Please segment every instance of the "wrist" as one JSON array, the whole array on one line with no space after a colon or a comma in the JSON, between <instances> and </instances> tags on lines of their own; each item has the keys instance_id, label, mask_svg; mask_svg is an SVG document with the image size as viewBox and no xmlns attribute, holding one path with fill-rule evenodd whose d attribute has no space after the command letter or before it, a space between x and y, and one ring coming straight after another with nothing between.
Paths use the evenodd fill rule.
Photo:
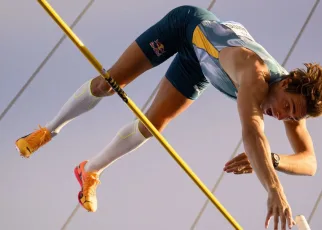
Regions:
<instances>
[{"instance_id":1,"label":"wrist","mask_svg":"<svg viewBox=\"0 0 322 230\"><path fill-rule=\"evenodd\" d=\"M275 169L279 166L280 160L280 158L278 154L272 152L271 155L272 162Z\"/></svg>"},{"instance_id":2,"label":"wrist","mask_svg":"<svg viewBox=\"0 0 322 230\"><path fill-rule=\"evenodd\" d=\"M273 194L279 193L283 192L283 188L281 184L274 184L276 185L272 185L268 187L268 193Z\"/></svg>"}]
</instances>

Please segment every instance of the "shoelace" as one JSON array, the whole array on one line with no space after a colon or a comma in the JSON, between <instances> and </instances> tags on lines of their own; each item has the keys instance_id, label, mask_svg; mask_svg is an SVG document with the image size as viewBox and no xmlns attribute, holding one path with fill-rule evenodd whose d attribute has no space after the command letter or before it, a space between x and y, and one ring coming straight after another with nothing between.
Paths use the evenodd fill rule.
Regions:
<instances>
[{"instance_id":1,"label":"shoelace","mask_svg":"<svg viewBox=\"0 0 322 230\"><path fill-rule=\"evenodd\" d=\"M50 134L49 134L47 129L40 126L39 125L39 130L36 131L29 135L26 139L33 151L37 150L38 148L50 140L51 138Z\"/></svg>"},{"instance_id":2,"label":"shoelace","mask_svg":"<svg viewBox=\"0 0 322 230\"><path fill-rule=\"evenodd\" d=\"M98 175L94 174L96 173L91 173L89 172L87 173L86 174L84 179L83 179L85 183L83 185L83 194L91 196L95 196L96 194L96 188L99 183L100 185L100 180L98 179Z\"/></svg>"}]
</instances>

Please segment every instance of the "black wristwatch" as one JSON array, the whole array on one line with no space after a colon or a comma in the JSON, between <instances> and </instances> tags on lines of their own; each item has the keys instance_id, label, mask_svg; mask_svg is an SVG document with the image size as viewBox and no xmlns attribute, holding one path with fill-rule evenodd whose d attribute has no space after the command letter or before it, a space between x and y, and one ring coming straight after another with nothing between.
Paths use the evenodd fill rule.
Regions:
<instances>
[{"instance_id":1,"label":"black wristwatch","mask_svg":"<svg viewBox=\"0 0 322 230\"><path fill-rule=\"evenodd\" d=\"M272 160L274 168L277 168L279 164L280 158L278 154L272 153L271 152Z\"/></svg>"}]
</instances>

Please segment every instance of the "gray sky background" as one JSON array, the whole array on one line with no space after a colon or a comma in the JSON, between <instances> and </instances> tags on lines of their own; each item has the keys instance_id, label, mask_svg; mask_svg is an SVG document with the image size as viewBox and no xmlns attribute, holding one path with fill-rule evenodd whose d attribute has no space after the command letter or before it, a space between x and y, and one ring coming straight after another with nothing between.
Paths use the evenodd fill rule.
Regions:
<instances>
[{"instance_id":1,"label":"gray sky background","mask_svg":"<svg viewBox=\"0 0 322 230\"><path fill-rule=\"evenodd\" d=\"M134 115L117 96L103 100L95 109L69 124L58 137L27 160L19 157L14 145L15 140L49 121L77 88L90 78L97 75L96 71L67 38L50 60L0 123L0 145L2 149L0 173L2 177L0 188L1 206L0 210L1 229L56 230L60 228L76 205L79 186L73 174L74 166L86 159L90 158L106 145L123 125L133 119ZM101 179L102 183L98 190L99 208L96 213L88 213L83 208L79 210L68 229L162 230L166 229L185 230L190 228L206 199L204 195L156 140L151 140L138 150L121 159L108 168ZM240 126L235 102L222 95L210 86L200 99L166 129L164 135L210 190L218 178L225 164L241 137ZM1 33L0 54L0 112L4 109L61 37L63 33L36 1L22 1L0 0L0 29ZM147 28L156 22L175 6L189 4L208 8L209 0L118 1L108 1L96 0L74 30L83 42L106 68L113 64L128 45ZM315 1L309 0L262 1L248 0L218 0L212 10L221 19L238 21L245 25L255 39L261 43L279 62L283 61ZM264 229L267 195L255 174L240 176L226 174L215 195L246 230ZM308 120L308 127L314 141L319 167L315 177L297 177L279 174L294 214L302 214L308 217L322 188L321 156L322 144L320 140L322 119ZM320 4L287 65L287 69L302 67L304 62L321 62L322 18L322 5ZM172 58L164 64L144 74L129 86L125 90L139 107L143 105L167 69ZM266 117L266 133L269 139L272 151L279 153L292 153L281 122ZM233 229L213 205L209 205L197 226L197 230L222 229ZM89 0L49 1L69 25L87 4ZM322 229L322 205L320 205L310 226L314 230ZM242 146L238 151L243 152Z\"/></svg>"}]
</instances>

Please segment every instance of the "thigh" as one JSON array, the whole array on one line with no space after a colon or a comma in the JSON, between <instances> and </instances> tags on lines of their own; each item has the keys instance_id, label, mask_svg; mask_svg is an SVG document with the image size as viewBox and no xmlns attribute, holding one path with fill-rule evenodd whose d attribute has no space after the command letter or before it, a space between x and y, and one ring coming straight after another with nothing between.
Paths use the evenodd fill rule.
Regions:
<instances>
[{"instance_id":1,"label":"thigh","mask_svg":"<svg viewBox=\"0 0 322 230\"><path fill-rule=\"evenodd\" d=\"M210 84L203 74L198 61L193 52L189 52L190 55L185 55L181 53L176 55L169 68L165 76L162 80L155 99L146 113L147 117L158 130L161 131L167 126L169 122L188 108L204 91L208 86ZM140 122L140 130L145 137L150 136L150 132Z\"/></svg>"},{"instance_id":2,"label":"thigh","mask_svg":"<svg viewBox=\"0 0 322 230\"><path fill-rule=\"evenodd\" d=\"M123 88L138 76L144 72L164 62L178 52L179 52L183 55L190 55L192 47L192 34L195 27L203 20L215 20L215 16L210 12L200 8L189 6L180 6L172 10L156 23L141 34L125 51L114 65L109 70L109 72L116 82Z\"/></svg>"},{"instance_id":3,"label":"thigh","mask_svg":"<svg viewBox=\"0 0 322 230\"><path fill-rule=\"evenodd\" d=\"M181 31L184 31L187 23L184 19L185 18L186 10L182 7L177 7L169 12L160 20L139 36L136 40L137 43L142 50L143 51L153 67L157 66L165 61L179 51L182 45L184 38Z\"/></svg>"},{"instance_id":4,"label":"thigh","mask_svg":"<svg viewBox=\"0 0 322 230\"><path fill-rule=\"evenodd\" d=\"M180 6L173 9L169 12L160 20L137 38L136 41L139 46L148 58L153 66L159 65L178 52L184 52L192 46L192 35L195 28L202 20L218 20L210 11L201 8L185 5L184 6Z\"/></svg>"},{"instance_id":5,"label":"thigh","mask_svg":"<svg viewBox=\"0 0 322 230\"><path fill-rule=\"evenodd\" d=\"M113 78L119 85L119 86L123 88L124 87L132 81L138 76L145 72L153 67L148 59L142 50L135 41L124 51L124 52L119 58L116 62L108 71L109 73Z\"/></svg>"},{"instance_id":6,"label":"thigh","mask_svg":"<svg viewBox=\"0 0 322 230\"><path fill-rule=\"evenodd\" d=\"M147 58L139 47L136 42L133 42L123 53L112 67L108 71L110 75L116 82L121 88L123 88L132 81L138 76L144 72L152 68L152 66ZM113 95L115 93L114 91L106 80L100 76L98 76L92 80L91 85L91 91L95 96L100 97Z\"/></svg>"},{"instance_id":7,"label":"thigh","mask_svg":"<svg viewBox=\"0 0 322 230\"><path fill-rule=\"evenodd\" d=\"M182 32L184 31L188 22L185 18L188 11L185 7L179 7L172 10L168 13L160 20L141 34L125 51L113 66L108 71L115 81L123 88L141 74L146 71L164 62L180 50L180 47L188 42L183 41L186 39ZM104 84L104 92L111 90L110 89L107 83L101 81L97 84Z\"/></svg>"}]
</instances>

